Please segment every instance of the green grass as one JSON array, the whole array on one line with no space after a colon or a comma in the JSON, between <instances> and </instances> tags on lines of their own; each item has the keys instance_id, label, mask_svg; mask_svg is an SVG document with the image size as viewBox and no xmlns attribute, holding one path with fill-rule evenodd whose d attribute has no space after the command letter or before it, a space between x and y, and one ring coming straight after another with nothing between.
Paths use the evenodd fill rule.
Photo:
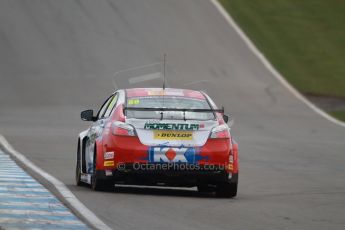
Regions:
<instances>
[{"instance_id":1,"label":"green grass","mask_svg":"<svg viewBox=\"0 0 345 230\"><path fill-rule=\"evenodd\" d=\"M330 114L336 118L340 120L345 122L345 111L331 111Z\"/></svg>"},{"instance_id":2,"label":"green grass","mask_svg":"<svg viewBox=\"0 0 345 230\"><path fill-rule=\"evenodd\" d=\"M219 0L230 13L233 18L256 45L285 78L301 92L305 94L310 94L328 96L345 97L345 4L344 0Z\"/></svg>"}]
</instances>

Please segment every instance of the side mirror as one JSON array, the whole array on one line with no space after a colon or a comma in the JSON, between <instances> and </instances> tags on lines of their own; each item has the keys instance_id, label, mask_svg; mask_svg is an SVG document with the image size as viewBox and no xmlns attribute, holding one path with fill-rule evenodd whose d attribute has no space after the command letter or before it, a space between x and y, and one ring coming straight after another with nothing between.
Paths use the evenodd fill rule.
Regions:
<instances>
[{"instance_id":1,"label":"side mirror","mask_svg":"<svg viewBox=\"0 0 345 230\"><path fill-rule=\"evenodd\" d=\"M225 114L223 114L223 121L224 119L225 123L228 123L229 120L229 116Z\"/></svg>"},{"instance_id":2,"label":"side mirror","mask_svg":"<svg viewBox=\"0 0 345 230\"><path fill-rule=\"evenodd\" d=\"M230 116L228 115L223 114L223 120L227 123L229 127L232 127L233 125L233 119L228 117Z\"/></svg>"},{"instance_id":3,"label":"side mirror","mask_svg":"<svg viewBox=\"0 0 345 230\"><path fill-rule=\"evenodd\" d=\"M95 117L93 115L93 110L84 110L86 111L82 111L81 114L81 119L84 121L95 121Z\"/></svg>"}]
</instances>

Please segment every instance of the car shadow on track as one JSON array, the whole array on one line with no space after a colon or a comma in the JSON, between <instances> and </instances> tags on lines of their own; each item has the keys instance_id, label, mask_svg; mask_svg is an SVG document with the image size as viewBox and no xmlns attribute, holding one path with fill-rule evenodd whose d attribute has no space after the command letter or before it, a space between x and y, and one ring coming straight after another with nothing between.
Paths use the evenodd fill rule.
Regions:
<instances>
[{"instance_id":1,"label":"car shadow on track","mask_svg":"<svg viewBox=\"0 0 345 230\"><path fill-rule=\"evenodd\" d=\"M196 190L196 188L192 189L188 188L183 188L161 187L152 187L144 186L146 187L138 186L128 186L122 185L120 186L116 185L113 190L98 192L91 190L90 186L84 185L86 186L81 186L81 187L73 185L68 185L68 188L72 191L79 191L83 190L83 192L85 192L89 191L95 193L105 193L112 194L110 193L119 194L145 195L150 196L152 195L157 196L168 196L183 197L206 198L216 198L215 194L210 192L211 193L201 193Z\"/></svg>"},{"instance_id":2,"label":"car shadow on track","mask_svg":"<svg viewBox=\"0 0 345 230\"><path fill-rule=\"evenodd\" d=\"M136 187L116 186L114 192L117 193L124 193L128 194L145 195L166 196L187 197L191 197L206 198L215 197L213 193L199 193L198 191L194 190L174 188L167 188L163 187L159 188L155 187L152 188L148 187Z\"/></svg>"}]
</instances>

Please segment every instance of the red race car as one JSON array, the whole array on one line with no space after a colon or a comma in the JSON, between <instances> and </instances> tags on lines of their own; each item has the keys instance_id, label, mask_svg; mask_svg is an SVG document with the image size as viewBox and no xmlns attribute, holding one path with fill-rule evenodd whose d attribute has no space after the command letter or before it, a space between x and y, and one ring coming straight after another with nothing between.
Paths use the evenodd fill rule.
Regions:
<instances>
[{"instance_id":1,"label":"red race car","mask_svg":"<svg viewBox=\"0 0 345 230\"><path fill-rule=\"evenodd\" d=\"M192 90L167 88L132 88L117 91L107 98L95 116L92 110L86 110L81 113L81 119L93 122L90 128L79 134L78 143L76 171L76 185L90 184L93 190L105 190L114 189L114 184L148 185L159 186L192 187L197 186L199 192L209 192L214 191L218 197L233 197L237 195L238 179L238 146L231 135L228 124L228 116L224 115L224 109L219 109L206 93Z\"/></svg>"}]
</instances>

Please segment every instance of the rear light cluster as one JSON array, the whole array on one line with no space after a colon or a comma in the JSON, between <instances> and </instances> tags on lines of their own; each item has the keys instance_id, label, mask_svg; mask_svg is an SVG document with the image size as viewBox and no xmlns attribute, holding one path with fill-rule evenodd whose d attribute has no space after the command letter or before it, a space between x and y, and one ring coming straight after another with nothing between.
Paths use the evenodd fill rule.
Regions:
<instances>
[{"instance_id":1,"label":"rear light cluster","mask_svg":"<svg viewBox=\"0 0 345 230\"><path fill-rule=\"evenodd\" d=\"M230 137L230 130L229 132L230 128L225 124L221 124L223 125L220 125L212 129L210 136L210 138L215 139L229 139Z\"/></svg>"},{"instance_id":2,"label":"rear light cluster","mask_svg":"<svg viewBox=\"0 0 345 230\"><path fill-rule=\"evenodd\" d=\"M137 136L135 130L135 129L132 125L124 123L124 122L117 121L113 123L112 132L113 135L126 136Z\"/></svg>"}]
</instances>

